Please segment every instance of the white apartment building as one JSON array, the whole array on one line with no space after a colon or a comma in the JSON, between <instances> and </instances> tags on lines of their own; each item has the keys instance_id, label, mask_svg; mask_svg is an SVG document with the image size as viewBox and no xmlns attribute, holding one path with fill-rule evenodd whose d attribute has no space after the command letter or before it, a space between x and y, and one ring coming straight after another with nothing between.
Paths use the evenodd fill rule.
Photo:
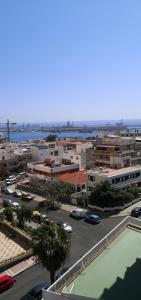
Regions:
<instances>
[{"instance_id":1,"label":"white apartment building","mask_svg":"<svg viewBox=\"0 0 141 300\"><path fill-rule=\"evenodd\" d=\"M64 159L69 160L73 163L79 164L80 171L86 168L86 150L92 147L93 144L90 142L76 142L76 144L72 144L72 146L70 142L64 149L63 158Z\"/></svg>"},{"instance_id":2,"label":"white apartment building","mask_svg":"<svg viewBox=\"0 0 141 300\"><path fill-rule=\"evenodd\" d=\"M4 143L0 145L0 176L5 176L10 171L16 171L21 168L21 169L26 167L27 162L31 160L31 153L30 149L26 148L23 147L25 146L15 143Z\"/></svg>"},{"instance_id":3,"label":"white apartment building","mask_svg":"<svg viewBox=\"0 0 141 300\"><path fill-rule=\"evenodd\" d=\"M87 189L89 193L93 188L94 188L96 184L101 182L104 181L109 181L110 184L116 189L126 189L131 186L141 186L141 166L139 165L140 166L135 166L123 168L117 170L113 169L103 168L101 167L97 169L89 171L87 174Z\"/></svg>"},{"instance_id":4,"label":"white apartment building","mask_svg":"<svg viewBox=\"0 0 141 300\"><path fill-rule=\"evenodd\" d=\"M47 143L43 144L35 145L31 147L32 155L32 160L35 161L43 161L50 158L54 156L62 157L63 153L63 147L61 146L57 146L55 142L51 142L53 143Z\"/></svg>"}]
</instances>

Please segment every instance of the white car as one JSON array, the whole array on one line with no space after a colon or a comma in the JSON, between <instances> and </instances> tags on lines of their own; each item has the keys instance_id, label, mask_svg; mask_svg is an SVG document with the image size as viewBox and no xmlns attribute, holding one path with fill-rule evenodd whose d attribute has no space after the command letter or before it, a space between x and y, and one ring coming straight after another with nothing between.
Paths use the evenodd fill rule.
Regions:
<instances>
[{"instance_id":1,"label":"white car","mask_svg":"<svg viewBox=\"0 0 141 300\"><path fill-rule=\"evenodd\" d=\"M7 194L12 194L10 195L14 194L14 191L12 189L8 188L5 190L6 195Z\"/></svg>"},{"instance_id":2,"label":"white car","mask_svg":"<svg viewBox=\"0 0 141 300\"><path fill-rule=\"evenodd\" d=\"M78 209L80 208L73 210L70 214L70 216L77 219L81 219L85 218L86 214L86 211L83 209Z\"/></svg>"},{"instance_id":3,"label":"white car","mask_svg":"<svg viewBox=\"0 0 141 300\"><path fill-rule=\"evenodd\" d=\"M19 191L15 191L14 194L15 197L22 197L22 193Z\"/></svg>"},{"instance_id":4,"label":"white car","mask_svg":"<svg viewBox=\"0 0 141 300\"><path fill-rule=\"evenodd\" d=\"M17 202L12 202L11 205L12 208L16 208L20 207L20 204Z\"/></svg>"},{"instance_id":5,"label":"white car","mask_svg":"<svg viewBox=\"0 0 141 300\"><path fill-rule=\"evenodd\" d=\"M57 223L56 224L61 228L65 230L65 231L70 233L71 231L72 233L72 227L68 224L65 222L61 221L57 221Z\"/></svg>"}]
</instances>

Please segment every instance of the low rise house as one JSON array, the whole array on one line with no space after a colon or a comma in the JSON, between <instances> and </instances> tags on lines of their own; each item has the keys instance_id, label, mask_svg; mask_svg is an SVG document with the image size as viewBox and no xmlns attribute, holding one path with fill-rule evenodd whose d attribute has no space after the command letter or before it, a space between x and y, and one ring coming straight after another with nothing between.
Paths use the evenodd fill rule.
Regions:
<instances>
[{"instance_id":1,"label":"low rise house","mask_svg":"<svg viewBox=\"0 0 141 300\"><path fill-rule=\"evenodd\" d=\"M39 174L37 175L42 175L50 177L54 177L60 175L69 171L71 171L71 172L79 170L79 164L72 163L65 161L62 160L62 162L53 160L47 160L43 162L35 162L29 163L27 164L28 172L30 173Z\"/></svg>"},{"instance_id":2,"label":"low rise house","mask_svg":"<svg viewBox=\"0 0 141 300\"><path fill-rule=\"evenodd\" d=\"M59 181L62 181L60 182L65 183L73 187L77 193L78 192L86 189L86 178L87 180L86 172L83 170L79 171L73 172L67 172L63 174L58 176Z\"/></svg>"}]
</instances>

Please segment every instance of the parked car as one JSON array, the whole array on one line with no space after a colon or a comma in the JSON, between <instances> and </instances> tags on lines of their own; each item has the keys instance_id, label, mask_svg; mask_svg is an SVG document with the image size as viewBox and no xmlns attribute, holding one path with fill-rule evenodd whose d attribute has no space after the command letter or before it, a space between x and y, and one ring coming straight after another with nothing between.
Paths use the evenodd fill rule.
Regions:
<instances>
[{"instance_id":1,"label":"parked car","mask_svg":"<svg viewBox=\"0 0 141 300\"><path fill-rule=\"evenodd\" d=\"M23 191L22 196L22 200L25 200L29 201L33 199L33 196L27 193L24 193Z\"/></svg>"},{"instance_id":2,"label":"parked car","mask_svg":"<svg viewBox=\"0 0 141 300\"><path fill-rule=\"evenodd\" d=\"M15 191L14 194L15 197L22 197L22 193L19 191Z\"/></svg>"},{"instance_id":3,"label":"parked car","mask_svg":"<svg viewBox=\"0 0 141 300\"><path fill-rule=\"evenodd\" d=\"M50 225L50 224L54 224L55 222L49 219L48 218L46 214L42 213L41 213L38 211L33 211L32 216L32 221L36 223Z\"/></svg>"},{"instance_id":4,"label":"parked car","mask_svg":"<svg viewBox=\"0 0 141 300\"><path fill-rule=\"evenodd\" d=\"M3 199L3 206L6 207L11 207L12 201L11 199Z\"/></svg>"},{"instance_id":5,"label":"parked car","mask_svg":"<svg viewBox=\"0 0 141 300\"><path fill-rule=\"evenodd\" d=\"M42 291L43 289L47 289L49 288L49 284L46 282L39 284L32 288L26 295L21 298L21 300L38 300L42 299Z\"/></svg>"},{"instance_id":6,"label":"parked car","mask_svg":"<svg viewBox=\"0 0 141 300\"><path fill-rule=\"evenodd\" d=\"M63 229L67 232L70 232L68 233L72 232L72 227L65 222L60 220L59 222L58 220L56 224L58 224L56 225Z\"/></svg>"},{"instance_id":7,"label":"parked car","mask_svg":"<svg viewBox=\"0 0 141 300\"><path fill-rule=\"evenodd\" d=\"M70 214L70 216L76 219L82 219L86 217L86 211L82 209L78 209L80 208L73 210Z\"/></svg>"},{"instance_id":8,"label":"parked car","mask_svg":"<svg viewBox=\"0 0 141 300\"><path fill-rule=\"evenodd\" d=\"M6 190L5 188L5 193L8 194L13 195L14 193L14 191L12 189L8 188Z\"/></svg>"},{"instance_id":9,"label":"parked car","mask_svg":"<svg viewBox=\"0 0 141 300\"><path fill-rule=\"evenodd\" d=\"M136 218L140 216L141 216L141 207L136 207L132 209L131 214L132 217L136 217Z\"/></svg>"},{"instance_id":10,"label":"parked car","mask_svg":"<svg viewBox=\"0 0 141 300\"><path fill-rule=\"evenodd\" d=\"M12 185L11 181L6 181L6 184L7 186Z\"/></svg>"},{"instance_id":11,"label":"parked car","mask_svg":"<svg viewBox=\"0 0 141 300\"><path fill-rule=\"evenodd\" d=\"M36 223L41 223L41 216L40 212L36 210L37 211L33 211L32 214L32 221L34 221Z\"/></svg>"},{"instance_id":12,"label":"parked car","mask_svg":"<svg viewBox=\"0 0 141 300\"><path fill-rule=\"evenodd\" d=\"M4 291L13 286L14 282L16 281L15 278L10 277L12 276L7 275L4 275L0 276L0 293L4 292Z\"/></svg>"},{"instance_id":13,"label":"parked car","mask_svg":"<svg viewBox=\"0 0 141 300\"><path fill-rule=\"evenodd\" d=\"M14 175L10 175L7 179L6 177L6 181L15 180L18 178Z\"/></svg>"},{"instance_id":14,"label":"parked car","mask_svg":"<svg viewBox=\"0 0 141 300\"><path fill-rule=\"evenodd\" d=\"M6 186L1 186L1 192L4 193L6 193L4 192L8 189L7 188Z\"/></svg>"},{"instance_id":15,"label":"parked car","mask_svg":"<svg viewBox=\"0 0 141 300\"><path fill-rule=\"evenodd\" d=\"M87 223L96 224L100 223L101 221L100 217L94 214L91 214L87 216L86 215L85 220Z\"/></svg>"},{"instance_id":16,"label":"parked car","mask_svg":"<svg viewBox=\"0 0 141 300\"><path fill-rule=\"evenodd\" d=\"M15 201L12 201L11 206L13 209L19 208L20 207L20 203Z\"/></svg>"},{"instance_id":17,"label":"parked car","mask_svg":"<svg viewBox=\"0 0 141 300\"><path fill-rule=\"evenodd\" d=\"M53 210L57 210L61 208L61 204L62 203L56 201L48 203L47 208Z\"/></svg>"},{"instance_id":18,"label":"parked car","mask_svg":"<svg viewBox=\"0 0 141 300\"><path fill-rule=\"evenodd\" d=\"M20 177L24 177L27 173L25 172L21 172L18 174Z\"/></svg>"}]
</instances>

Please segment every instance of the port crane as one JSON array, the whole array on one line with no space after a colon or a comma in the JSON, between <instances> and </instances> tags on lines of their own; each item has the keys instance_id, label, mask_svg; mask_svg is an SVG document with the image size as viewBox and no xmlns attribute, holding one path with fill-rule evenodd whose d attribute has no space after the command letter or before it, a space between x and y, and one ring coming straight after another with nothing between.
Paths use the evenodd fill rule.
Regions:
<instances>
[{"instance_id":1,"label":"port crane","mask_svg":"<svg viewBox=\"0 0 141 300\"><path fill-rule=\"evenodd\" d=\"M4 125L3 130L4 131L6 131L7 135L7 139L9 143L10 141L10 126L16 125L16 123L11 121L8 119L6 123L1 123L1 125ZM6 124L6 128L5 130L5 126Z\"/></svg>"}]
</instances>

